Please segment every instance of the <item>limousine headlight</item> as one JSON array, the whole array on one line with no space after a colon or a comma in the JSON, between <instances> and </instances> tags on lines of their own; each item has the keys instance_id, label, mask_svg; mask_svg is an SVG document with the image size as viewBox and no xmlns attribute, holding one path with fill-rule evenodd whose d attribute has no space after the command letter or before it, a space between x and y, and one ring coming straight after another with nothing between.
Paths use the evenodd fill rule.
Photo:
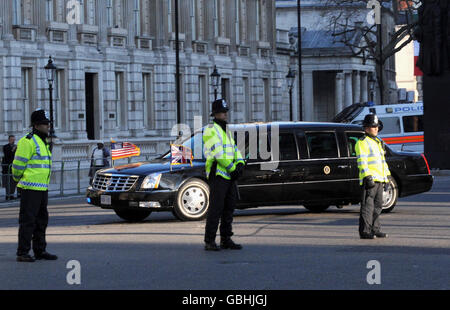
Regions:
<instances>
[{"instance_id":1,"label":"limousine headlight","mask_svg":"<svg viewBox=\"0 0 450 310\"><path fill-rule=\"evenodd\" d=\"M141 189L157 189L159 185L162 174L155 174L151 174L146 177L145 178L142 183L141 185Z\"/></svg>"}]
</instances>

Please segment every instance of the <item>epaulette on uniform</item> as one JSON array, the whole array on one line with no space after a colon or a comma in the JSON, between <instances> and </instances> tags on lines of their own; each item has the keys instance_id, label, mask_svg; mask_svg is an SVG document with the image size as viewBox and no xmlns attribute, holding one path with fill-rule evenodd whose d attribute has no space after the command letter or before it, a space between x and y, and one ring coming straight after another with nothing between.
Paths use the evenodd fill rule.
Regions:
<instances>
[{"instance_id":1,"label":"epaulette on uniform","mask_svg":"<svg viewBox=\"0 0 450 310\"><path fill-rule=\"evenodd\" d=\"M33 133L28 133L26 136L27 139L31 139L33 137Z\"/></svg>"}]
</instances>

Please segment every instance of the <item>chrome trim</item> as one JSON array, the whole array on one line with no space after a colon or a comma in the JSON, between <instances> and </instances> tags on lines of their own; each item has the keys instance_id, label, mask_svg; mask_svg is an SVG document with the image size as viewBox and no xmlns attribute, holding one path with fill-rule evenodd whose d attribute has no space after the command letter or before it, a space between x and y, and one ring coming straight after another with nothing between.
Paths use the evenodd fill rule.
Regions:
<instances>
[{"instance_id":1,"label":"chrome trim","mask_svg":"<svg viewBox=\"0 0 450 310\"><path fill-rule=\"evenodd\" d=\"M101 174L97 173L92 183L92 188L95 190L101 190L105 192L125 192L130 190L136 183L140 176L130 175L124 175L105 173L106 174L101 173Z\"/></svg>"}]
</instances>

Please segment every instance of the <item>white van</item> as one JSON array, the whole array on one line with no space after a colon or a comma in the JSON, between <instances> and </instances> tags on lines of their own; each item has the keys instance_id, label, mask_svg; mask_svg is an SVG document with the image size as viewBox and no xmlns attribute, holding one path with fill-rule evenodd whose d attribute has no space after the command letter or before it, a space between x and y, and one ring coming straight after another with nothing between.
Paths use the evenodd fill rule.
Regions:
<instances>
[{"instance_id":1,"label":"white van","mask_svg":"<svg viewBox=\"0 0 450 310\"><path fill-rule=\"evenodd\" d=\"M416 103L385 105L372 105L368 103L362 104L355 104L346 108L332 120L336 122L342 122L356 124L362 124L365 115L372 113L376 114L383 124L383 128L378 136L395 151L424 152L423 111L423 102Z\"/></svg>"}]
</instances>

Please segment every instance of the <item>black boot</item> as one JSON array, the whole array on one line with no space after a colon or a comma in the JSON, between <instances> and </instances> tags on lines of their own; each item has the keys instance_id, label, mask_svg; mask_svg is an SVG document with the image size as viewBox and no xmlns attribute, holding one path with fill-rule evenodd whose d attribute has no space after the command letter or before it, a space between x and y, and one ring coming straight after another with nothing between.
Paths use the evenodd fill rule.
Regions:
<instances>
[{"instance_id":1,"label":"black boot","mask_svg":"<svg viewBox=\"0 0 450 310\"><path fill-rule=\"evenodd\" d=\"M221 241L220 246L223 250L224 249L241 250L242 249L242 245L234 243L232 239L231 238L227 238L222 240Z\"/></svg>"},{"instance_id":2,"label":"black boot","mask_svg":"<svg viewBox=\"0 0 450 310\"><path fill-rule=\"evenodd\" d=\"M17 262L35 262L35 259L28 254L25 254L21 255L17 255L17 259L16 257Z\"/></svg>"},{"instance_id":3,"label":"black boot","mask_svg":"<svg viewBox=\"0 0 450 310\"><path fill-rule=\"evenodd\" d=\"M42 260L40 259L47 260L57 260L57 256L44 251L44 252L36 254L35 252L35 258L38 260Z\"/></svg>"},{"instance_id":4,"label":"black boot","mask_svg":"<svg viewBox=\"0 0 450 310\"><path fill-rule=\"evenodd\" d=\"M219 251L220 249L218 245L214 241L212 242L205 242L205 250L208 251Z\"/></svg>"}]
</instances>

